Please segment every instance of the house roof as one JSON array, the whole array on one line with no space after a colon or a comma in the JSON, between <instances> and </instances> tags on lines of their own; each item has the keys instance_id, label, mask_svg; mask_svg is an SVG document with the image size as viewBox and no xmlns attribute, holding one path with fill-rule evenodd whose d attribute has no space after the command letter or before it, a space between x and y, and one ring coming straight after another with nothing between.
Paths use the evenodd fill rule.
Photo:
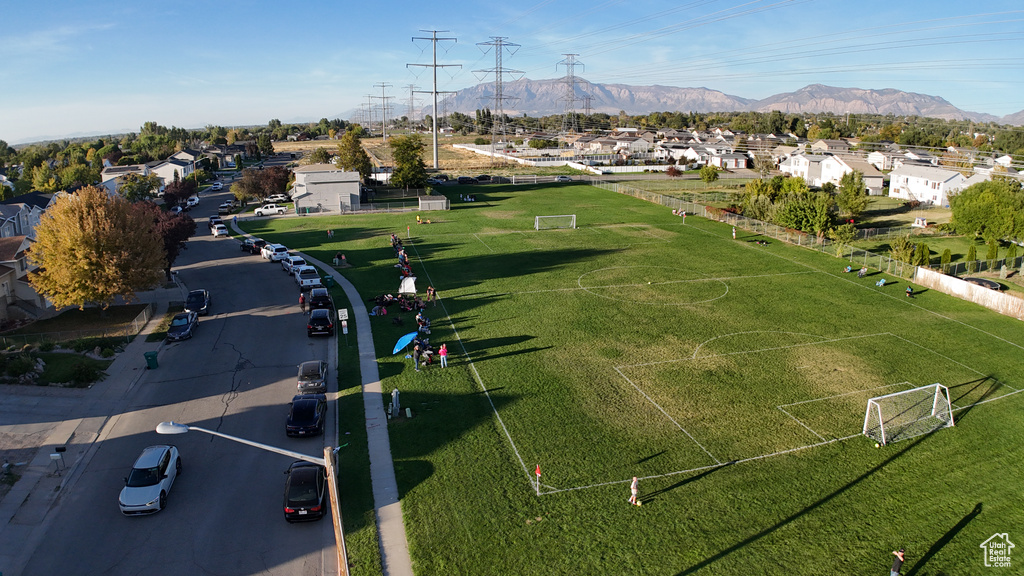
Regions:
<instances>
[{"instance_id":1,"label":"house roof","mask_svg":"<svg viewBox=\"0 0 1024 576\"><path fill-rule=\"evenodd\" d=\"M22 204L43 209L49 206L55 194L37 191L33 191L28 193L13 197L3 201L0 204Z\"/></svg>"},{"instance_id":2,"label":"house roof","mask_svg":"<svg viewBox=\"0 0 1024 576\"><path fill-rule=\"evenodd\" d=\"M925 179L933 181L946 182L962 175L958 172L944 169L932 166L904 164L890 173L890 177L895 176L908 176Z\"/></svg>"},{"instance_id":3,"label":"house roof","mask_svg":"<svg viewBox=\"0 0 1024 576\"><path fill-rule=\"evenodd\" d=\"M325 163L320 163L318 164L312 164L295 168L292 172L306 173L329 172L347 172L339 168L335 164Z\"/></svg>"},{"instance_id":4,"label":"house roof","mask_svg":"<svg viewBox=\"0 0 1024 576\"><path fill-rule=\"evenodd\" d=\"M22 235L20 236L4 237L0 239L0 262L8 262L16 260L22 252L22 248L27 236Z\"/></svg>"}]
</instances>

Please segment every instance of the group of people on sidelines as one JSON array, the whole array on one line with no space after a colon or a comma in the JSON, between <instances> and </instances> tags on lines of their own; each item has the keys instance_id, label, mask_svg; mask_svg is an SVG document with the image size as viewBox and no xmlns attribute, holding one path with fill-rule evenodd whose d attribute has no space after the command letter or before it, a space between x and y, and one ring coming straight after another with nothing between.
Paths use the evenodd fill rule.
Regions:
<instances>
[{"instance_id":1,"label":"group of people on sidelines","mask_svg":"<svg viewBox=\"0 0 1024 576\"><path fill-rule=\"evenodd\" d=\"M913 287L908 284L907 288L905 290L905 295L909 298L913 298L915 295ZM858 278L864 278L868 272L868 268L864 265L857 273ZM886 278L883 277L874 283L876 287L884 287L888 282ZM847 265L843 271L845 273L851 273L853 270L852 266Z\"/></svg>"},{"instance_id":2,"label":"group of people on sidelines","mask_svg":"<svg viewBox=\"0 0 1024 576\"><path fill-rule=\"evenodd\" d=\"M412 356L415 370L420 372L420 366L433 365L435 357L439 358L442 369L447 366L447 347L443 344L436 350L430 345L428 337L431 333L430 320L424 313L428 303L437 306L438 295L433 286L427 286L425 299L417 295L400 294L396 297L391 294L384 294L371 299L375 304L370 313L371 316L382 316L388 314L388 306L397 305L400 312L416 312L415 318L418 335L413 341L414 346ZM413 275L407 254L400 238L395 234L391 234L390 242L398 260L397 266L401 271L400 280ZM402 325L401 317L397 317L393 320L396 325Z\"/></svg>"}]
</instances>

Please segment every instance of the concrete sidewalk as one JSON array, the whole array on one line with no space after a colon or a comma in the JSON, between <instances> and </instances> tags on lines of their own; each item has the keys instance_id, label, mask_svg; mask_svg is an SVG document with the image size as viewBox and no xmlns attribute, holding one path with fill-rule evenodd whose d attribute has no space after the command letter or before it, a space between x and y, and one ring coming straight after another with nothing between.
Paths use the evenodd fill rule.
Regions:
<instances>
[{"instance_id":1,"label":"concrete sidewalk","mask_svg":"<svg viewBox=\"0 0 1024 576\"><path fill-rule=\"evenodd\" d=\"M164 342L146 342L146 336L155 330L167 309L169 302L183 300L181 287L159 289L139 294L140 301L154 304L153 315L140 333L116 356L106 372L107 376L88 390L23 387L9 386L0 402L4 413L13 414L23 408L31 415L24 421L0 426L8 436L25 436L41 440L33 458L23 465L11 467L21 477L0 502L0 573L9 576L22 574L28 559L41 543L53 516L50 512L63 493L71 489L84 467L95 452L95 442L106 425L124 411L129 393L147 373L144 353L160 350ZM46 403L48 422L31 422L32 407ZM59 463L50 460L58 447L66 448Z\"/></svg>"}]
</instances>

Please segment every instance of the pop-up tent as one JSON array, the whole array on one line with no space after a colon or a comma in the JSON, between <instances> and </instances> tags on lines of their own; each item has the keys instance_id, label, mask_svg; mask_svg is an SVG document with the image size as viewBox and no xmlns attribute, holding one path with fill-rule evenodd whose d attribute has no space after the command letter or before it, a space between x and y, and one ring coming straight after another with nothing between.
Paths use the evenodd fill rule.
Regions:
<instances>
[{"instance_id":1,"label":"pop-up tent","mask_svg":"<svg viewBox=\"0 0 1024 576\"><path fill-rule=\"evenodd\" d=\"M416 277L409 276L402 279L398 291L399 295L416 295L416 287L415 285Z\"/></svg>"}]
</instances>

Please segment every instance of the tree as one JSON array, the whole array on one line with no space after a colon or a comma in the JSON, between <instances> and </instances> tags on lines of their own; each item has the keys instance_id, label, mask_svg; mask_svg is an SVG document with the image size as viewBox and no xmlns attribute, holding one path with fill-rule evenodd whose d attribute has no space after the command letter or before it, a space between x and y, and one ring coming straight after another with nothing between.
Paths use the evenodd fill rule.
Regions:
<instances>
[{"instance_id":1,"label":"tree","mask_svg":"<svg viewBox=\"0 0 1024 576\"><path fill-rule=\"evenodd\" d=\"M1005 238L1024 239L1024 201L1024 195L1018 182L1012 182L1002 179L995 179L991 181L975 184L949 198L952 211L952 225L958 233L967 235L974 234L980 235L987 240Z\"/></svg>"},{"instance_id":2,"label":"tree","mask_svg":"<svg viewBox=\"0 0 1024 576\"><path fill-rule=\"evenodd\" d=\"M166 187L164 191L164 201L165 205L170 207L176 205L191 196L196 194L197 188L193 179L187 179L189 180L173 182Z\"/></svg>"},{"instance_id":3,"label":"tree","mask_svg":"<svg viewBox=\"0 0 1024 576\"><path fill-rule=\"evenodd\" d=\"M850 244L857 238L857 231L853 224L846 223L828 230L827 235L834 243L837 257L842 256L845 246Z\"/></svg>"},{"instance_id":4,"label":"tree","mask_svg":"<svg viewBox=\"0 0 1024 576\"><path fill-rule=\"evenodd\" d=\"M843 175L840 181L839 193L836 199L837 205L841 213L851 218L858 218L867 208L869 201L863 179L862 173L858 171L853 171Z\"/></svg>"},{"instance_id":5,"label":"tree","mask_svg":"<svg viewBox=\"0 0 1024 576\"><path fill-rule=\"evenodd\" d=\"M36 229L36 240L28 250L28 259L40 269L29 275L29 281L35 290L59 307L74 305L82 308L89 303L108 307L118 296L130 300L138 290L148 289L159 283L164 260L164 252L152 223L123 198L109 195L104 188L90 186L80 189L76 194L60 195L46 212Z\"/></svg>"},{"instance_id":6,"label":"tree","mask_svg":"<svg viewBox=\"0 0 1024 576\"><path fill-rule=\"evenodd\" d=\"M330 163L330 154L326 147L318 147L310 154L309 158L310 164L315 164Z\"/></svg>"},{"instance_id":7,"label":"tree","mask_svg":"<svg viewBox=\"0 0 1024 576\"><path fill-rule=\"evenodd\" d=\"M913 264L919 266L924 266L926 267L930 265L930 250L925 242L917 243Z\"/></svg>"},{"instance_id":8,"label":"tree","mask_svg":"<svg viewBox=\"0 0 1024 576\"><path fill-rule=\"evenodd\" d=\"M948 268L951 261L951 250L947 248L942 252L940 260L941 265L943 273L948 273Z\"/></svg>"},{"instance_id":9,"label":"tree","mask_svg":"<svg viewBox=\"0 0 1024 576\"><path fill-rule=\"evenodd\" d=\"M908 235L895 238L890 244L890 255L893 259L910 264L913 259L916 248Z\"/></svg>"},{"instance_id":10,"label":"tree","mask_svg":"<svg viewBox=\"0 0 1024 576\"><path fill-rule=\"evenodd\" d=\"M682 173L676 166L672 165L667 168L665 172L668 177L673 178L679 177Z\"/></svg>"},{"instance_id":11,"label":"tree","mask_svg":"<svg viewBox=\"0 0 1024 576\"><path fill-rule=\"evenodd\" d=\"M126 199L131 202L150 199L159 188L162 180L156 175L150 175L144 176L137 174L126 174L117 185L117 193Z\"/></svg>"},{"instance_id":12,"label":"tree","mask_svg":"<svg viewBox=\"0 0 1024 576\"><path fill-rule=\"evenodd\" d=\"M263 133L258 136L257 141L257 146L260 153L264 156L270 156L274 154L274 147L269 134Z\"/></svg>"},{"instance_id":13,"label":"tree","mask_svg":"<svg viewBox=\"0 0 1024 576\"><path fill-rule=\"evenodd\" d=\"M967 259L967 269L969 273L973 273L975 271L977 258L977 250L976 246L972 243L969 248L966 259Z\"/></svg>"},{"instance_id":14,"label":"tree","mask_svg":"<svg viewBox=\"0 0 1024 576\"><path fill-rule=\"evenodd\" d=\"M336 166L343 170L357 172L362 180L367 180L372 173L373 165L368 155L362 146L356 130L348 130L341 138L337 147Z\"/></svg>"},{"instance_id":15,"label":"tree","mask_svg":"<svg viewBox=\"0 0 1024 576\"><path fill-rule=\"evenodd\" d=\"M163 250L163 270L167 281L171 281L171 268L190 237L196 233L196 223L191 217L183 213L177 215L162 209L151 202L139 202L132 205L132 209L139 213L142 218L152 223L154 232L161 239Z\"/></svg>"},{"instance_id":16,"label":"tree","mask_svg":"<svg viewBox=\"0 0 1024 576\"><path fill-rule=\"evenodd\" d=\"M990 263L998 258L998 241L992 239L987 242L987 250L985 260L989 261Z\"/></svg>"},{"instance_id":17,"label":"tree","mask_svg":"<svg viewBox=\"0 0 1024 576\"><path fill-rule=\"evenodd\" d=\"M392 138L389 143L395 163L395 168L391 176L391 184L396 187L408 188L413 187L418 188L424 186L427 176L423 158L424 144L417 134Z\"/></svg>"},{"instance_id":18,"label":"tree","mask_svg":"<svg viewBox=\"0 0 1024 576\"><path fill-rule=\"evenodd\" d=\"M714 182L718 179L718 173L717 169L713 166L709 165L705 165L700 169L699 174L701 179L706 185L710 184Z\"/></svg>"}]
</instances>

